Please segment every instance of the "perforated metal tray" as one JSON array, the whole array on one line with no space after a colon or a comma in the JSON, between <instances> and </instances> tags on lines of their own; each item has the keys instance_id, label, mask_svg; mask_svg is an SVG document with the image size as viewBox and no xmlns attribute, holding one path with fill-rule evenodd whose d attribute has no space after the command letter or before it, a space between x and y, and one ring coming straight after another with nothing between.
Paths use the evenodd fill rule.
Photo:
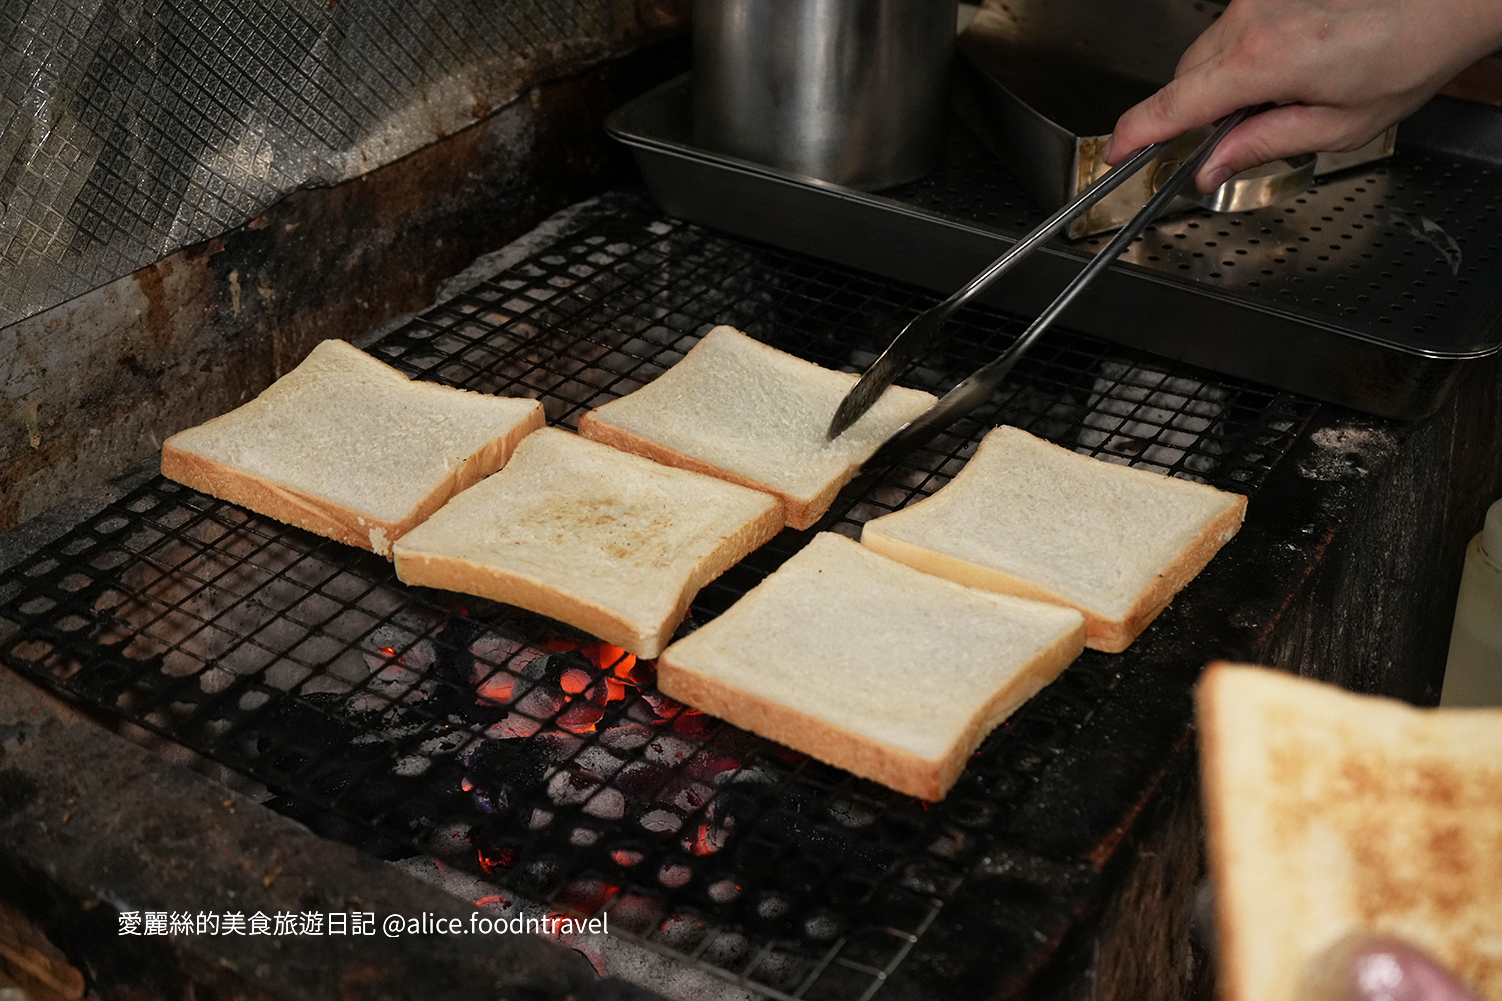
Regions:
<instances>
[{"instance_id":1,"label":"perforated metal tray","mask_svg":"<svg viewBox=\"0 0 1502 1001\"><path fill-rule=\"evenodd\" d=\"M1502 349L1502 224L1498 169L1502 164L1502 111L1439 98L1403 126L1394 159L1326 177L1290 204L1235 214L1190 213L1159 221L1064 316L1069 326L1131 346L1375 414L1407 419L1432 413L1468 362ZM608 129L633 149L650 191L668 212L683 218L945 292L958 287L1043 219L1043 213L963 124L952 123L946 165L935 175L876 195L858 192L699 149L691 143L687 76L649 92L610 117ZM986 301L1025 314L1039 312L1104 240L1055 241L991 289Z\"/></svg>"}]
</instances>

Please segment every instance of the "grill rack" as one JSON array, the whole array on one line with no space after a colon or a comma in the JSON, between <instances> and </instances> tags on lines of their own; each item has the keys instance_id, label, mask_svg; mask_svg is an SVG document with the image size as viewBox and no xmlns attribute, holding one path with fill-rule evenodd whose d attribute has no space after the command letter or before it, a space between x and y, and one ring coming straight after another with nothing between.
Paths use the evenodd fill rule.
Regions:
<instances>
[{"instance_id":1,"label":"grill rack","mask_svg":"<svg viewBox=\"0 0 1502 1001\"><path fill-rule=\"evenodd\" d=\"M1057 904L1096 877L1079 859L1039 857L1008 832L1049 770L1117 686L1132 655L1087 654L991 737L945 802L924 805L678 706L652 689L650 668L555 622L489 601L400 585L386 560L295 530L158 477L0 576L0 659L13 669L266 783L285 812L387 858L421 851L493 880L510 894L583 915L607 909L616 932L772 998L867 998L906 965L924 966L925 932L978 857L1015 859L1015 888L1000 933L969 961L1024 971L1034 962L1039 932L1054 943L1070 923ZM933 303L932 294L668 220L636 197L616 197L607 216L384 336L368 350L419 379L542 399L551 423L572 428L580 412L630 391L673 364L710 325L723 321L820 364L855 370L867 365L905 318ZM1310 402L1058 330L1026 357L991 407L966 418L887 477L852 482L817 528L857 535L862 522L933 492L960 468L982 431L1003 420L1091 454L1254 494L1316 410ZM941 392L1019 335L1024 323L993 310L962 310L950 341L918 362L903 383ZM797 550L813 533L787 530L700 593L685 629L709 620ZM1192 588L1174 609L1192 615Z\"/></svg>"}]
</instances>

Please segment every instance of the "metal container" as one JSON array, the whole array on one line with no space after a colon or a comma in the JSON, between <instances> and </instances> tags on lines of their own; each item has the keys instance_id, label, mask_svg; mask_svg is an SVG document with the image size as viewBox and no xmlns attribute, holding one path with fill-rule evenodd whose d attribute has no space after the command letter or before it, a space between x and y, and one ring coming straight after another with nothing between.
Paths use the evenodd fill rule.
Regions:
<instances>
[{"instance_id":1,"label":"metal container","mask_svg":"<svg viewBox=\"0 0 1502 1001\"><path fill-rule=\"evenodd\" d=\"M956 0L696 0L694 7L693 131L697 145L728 155L853 188L875 190L910 181L936 168L942 160L957 12Z\"/></svg>"},{"instance_id":2,"label":"metal container","mask_svg":"<svg viewBox=\"0 0 1502 1001\"><path fill-rule=\"evenodd\" d=\"M957 43L966 72L959 112L1037 201L1048 210L1063 205L1109 169L1099 155L1119 116L1172 79L1180 55L1217 17L1221 8L1204 0L988 0L960 35ZM1356 151L1299 156L1240 173L1206 196L1184 195L1172 202L1169 213L1200 207L1220 212L1249 210L1278 204L1304 191L1315 177L1391 155L1395 144L1395 126ZM1076 239L1123 225L1209 131L1203 128L1186 135L1159 159L1071 224L1066 234Z\"/></svg>"},{"instance_id":3,"label":"metal container","mask_svg":"<svg viewBox=\"0 0 1502 1001\"><path fill-rule=\"evenodd\" d=\"M1286 204L1217 217L1202 209L1157 223L1064 317L1072 328L1202 366L1379 415L1408 419L1432 413L1470 362L1502 351L1502 204L1494 196L1494 178L1502 166L1502 110L1440 98L1404 122L1404 148L1386 163L1327 177ZM963 126L949 129L949 156L940 172L878 195L855 191L703 150L690 139L688 79L676 79L611 115L607 131L633 148L650 192L671 214L693 221L949 294L1006 250L1045 216L1025 190ZM981 295L983 302L1035 316L1105 241L1093 238L1078 244L1055 241Z\"/></svg>"}]
</instances>

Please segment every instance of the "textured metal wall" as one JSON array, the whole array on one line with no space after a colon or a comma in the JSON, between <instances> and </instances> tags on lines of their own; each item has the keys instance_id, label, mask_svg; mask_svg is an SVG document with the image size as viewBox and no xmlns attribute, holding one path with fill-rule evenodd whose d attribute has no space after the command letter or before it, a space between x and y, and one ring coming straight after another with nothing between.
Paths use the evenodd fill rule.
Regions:
<instances>
[{"instance_id":1,"label":"textured metal wall","mask_svg":"<svg viewBox=\"0 0 1502 1001\"><path fill-rule=\"evenodd\" d=\"M0 328L243 223L290 190L345 180L392 161L475 122L516 97L524 83L586 65L635 43L661 5L617 0L0 0Z\"/></svg>"}]
</instances>

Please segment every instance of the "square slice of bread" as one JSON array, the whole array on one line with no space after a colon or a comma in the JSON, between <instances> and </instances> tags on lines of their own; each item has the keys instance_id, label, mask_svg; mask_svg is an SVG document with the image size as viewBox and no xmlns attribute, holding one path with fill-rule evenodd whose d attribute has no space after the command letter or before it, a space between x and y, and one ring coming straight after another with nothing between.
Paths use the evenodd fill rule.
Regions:
<instances>
[{"instance_id":1,"label":"square slice of bread","mask_svg":"<svg viewBox=\"0 0 1502 1001\"><path fill-rule=\"evenodd\" d=\"M774 496L696 473L668 467L556 429L542 429L523 441L504 470L462 493L395 545L395 572L404 582L479 595L535 611L578 627L644 658L658 656L701 588L782 529L781 503Z\"/></svg>"},{"instance_id":2,"label":"square slice of bread","mask_svg":"<svg viewBox=\"0 0 1502 1001\"><path fill-rule=\"evenodd\" d=\"M578 424L581 435L675 466L690 469L778 495L785 504L788 525L802 530L811 526L825 513L837 494L888 436L936 402L930 393L892 386L860 420L832 442L825 437L836 407L859 377L821 367L761 343L728 325L713 328L677 364L645 386L584 415Z\"/></svg>"},{"instance_id":3,"label":"square slice of bread","mask_svg":"<svg viewBox=\"0 0 1502 1001\"><path fill-rule=\"evenodd\" d=\"M941 799L958 778L973 751L993 728L1058 675L1083 650L1083 618L1073 610L964 587L884 559L838 534L820 533L801 551L719 617L668 648L658 663L658 687L675 699L819 759L908 794L930 800Z\"/></svg>"},{"instance_id":4,"label":"square slice of bread","mask_svg":"<svg viewBox=\"0 0 1502 1001\"><path fill-rule=\"evenodd\" d=\"M1272 669L1219 663L1209 666L1196 695L1210 870L1214 881L1221 996L1228 1001L1296 1001L1313 996L1302 988L1312 960L1352 933L1404 939L1439 961L1482 998L1502 998L1502 709L1419 709L1391 699L1356 694Z\"/></svg>"},{"instance_id":5,"label":"square slice of bread","mask_svg":"<svg viewBox=\"0 0 1502 1001\"><path fill-rule=\"evenodd\" d=\"M1097 460L1055 445L1015 428L1002 425L989 433L956 478L926 499L865 524L861 542L879 553L923 570L967 585L1075 607L1086 615L1087 646L1108 652L1123 651L1240 528L1247 498L1208 486Z\"/></svg>"},{"instance_id":6,"label":"square slice of bread","mask_svg":"<svg viewBox=\"0 0 1502 1001\"><path fill-rule=\"evenodd\" d=\"M169 437L162 449L162 474L193 488L324 536L389 556L391 544L459 492L504 465L521 438L545 424L542 406L536 400L492 396L413 380L345 342L326 339L294 368L253 400L228 413Z\"/></svg>"}]
</instances>

